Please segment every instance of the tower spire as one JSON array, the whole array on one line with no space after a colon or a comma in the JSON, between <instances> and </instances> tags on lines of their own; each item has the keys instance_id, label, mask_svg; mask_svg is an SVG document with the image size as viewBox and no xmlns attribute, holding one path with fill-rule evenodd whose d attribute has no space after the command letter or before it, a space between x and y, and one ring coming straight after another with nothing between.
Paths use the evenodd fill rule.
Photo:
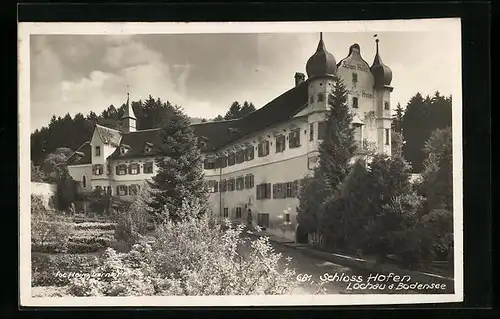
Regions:
<instances>
[{"instance_id":1,"label":"tower spire","mask_svg":"<svg viewBox=\"0 0 500 319\"><path fill-rule=\"evenodd\" d=\"M320 41L322 41L323 40L322 33L321 31L320 33Z\"/></svg>"}]
</instances>

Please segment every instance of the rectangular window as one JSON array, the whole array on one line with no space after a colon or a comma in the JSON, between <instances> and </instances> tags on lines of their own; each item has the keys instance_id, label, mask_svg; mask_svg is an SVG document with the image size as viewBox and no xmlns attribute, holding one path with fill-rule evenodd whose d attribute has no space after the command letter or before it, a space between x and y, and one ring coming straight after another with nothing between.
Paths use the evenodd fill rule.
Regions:
<instances>
[{"instance_id":1,"label":"rectangular window","mask_svg":"<svg viewBox=\"0 0 500 319\"><path fill-rule=\"evenodd\" d=\"M238 219L242 218L242 208L240 207L236 207L235 214L235 218L239 218Z\"/></svg>"},{"instance_id":2,"label":"rectangular window","mask_svg":"<svg viewBox=\"0 0 500 319\"><path fill-rule=\"evenodd\" d=\"M95 164L93 168L93 171L94 175L102 175L103 173L103 165L101 164Z\"/></svg>"},{"instance_id":3,"label":"rectangular window","mask_svg":"<svg viewBox=\"0 0 500 319\"><path fill-rule=\"evenodd\" d=\"M287 213L285 215L285 221L286 223L290 223L290 215L291 214Z\"/></svg>"},{"instance_id":4,"label":"rectangular window","mask_svg":"<svg viewBox=\"0 0 500 319\"><path fill-rule=\"evenodd\" d=\"M125 164L120 164L116 166L116 175L126 175L127 173L127 165Z\"/></svg>"},{"instance_id":5,"label":"rectangular window","mask_svg":"<svg viewBox=\"0 0 500 319\"><path fill-rule=\"evenodd\" d=\"M285 136L281 134L277 136L276 137L276 153L283 152L285 149L286 142L285 141Z\"/></svg>"},{"instance_id":6,"label":"rectangular window","mask_svg":"<svg viewBox=\"0 0 500 319\"><path fill-rule=\"evenodd\" d=\"M352 73L352 81L353 83L357 83L358 81L358 74L356 73Z\"/></svg>"},{"instance_id":7,"label":"rectangular window","mask_svg":"<svg viewBox=\"0 0 500 319\"><path fill-rule=\"evenodd\" d=\"M213 193L218 192L218 182L215 180L211 180L208 182L209 188L209 192Z\"/></svg>"},{"instance_id":8,"label":"rectangular window","mask_svg":"<svg viewBox=\"0 0 500 319\"><path fill-rule=\"evenodd\" d=\"M390 145L390 129L385 129L385 145Z\"/></svg>"},{"instance_id":9,"label":"rectangular window","mask_svg":"<svg viewBox=\"0 0 500 319\"><path fill-rule=\"evenodd\" d=\"M153 173L153 162L145 162L143 165L143 172L147 174L149 174Z\"/></svg>"},{"instance_id":10,"label":"rectangular window","mask_svg":"<svg viewBox=\"0 0 500 319\"><path fill-rule=\"evenodd\" d=\"M227 191L234 191L235 189L235 179L233 178L227 180Z\"/></svg>"},{"instance_id":11,"label":"rectangular window","mask_svg":"<svg viewBox=\"0 0 500 319\"><path fill-rule=\"evenodd\" d=\"M247 147L245 151L245 160L248 161L249 161L254 159L254 147L252 146L248 147Z\"/></svg>"},{"instance_id":12,"label":"rectangular window","mask_svg":"<svg viewBox=\"0 0 500 319\"><path fill-rule=\"evenodd\" d=\"M96 157L101 155L101 150L100 146L95 146L95 155Z\"/></svg>"},{"instance_id":13,"label":"rectangular window","mask_svg":"<svg viewBox=\"0 0 500 319\"><path fill-rule=\"evenodd\" d=\"M261 157L267 156L269 153L269 141L265 140L266 141L261 141L258 146L258 156Z\"/></svg>"},{"instance_id":14,"label":"rectangular window","mask_svg":"<svg viewBox=\"0 0 500 319\"><path fill-rule=\"evenodd\" d=\"M129 174L134 175L140 174L139 173L139 164L135 163L131 163L129 166Z\"/></svg>"},{"instance_id":15,"label":"rectangular window","mask_svg":"<svg viewBox=\"0 0 500 319\"><path fill-rule=\"evenodd\" d=\"M245 188L244 177L238 177L236 180L236 190L243 190Z\"/></svg>"},{"instance_id":16,"label":"rectangular window","mask_svg":"<svg viewBox=\"0 0 500 319\"><path fill-rule=\"evenodd\" d=\"M386 101L384 103L384 108L385 110L389 110L390 108L389 107L389 103L390 102Z\"/></svg>"},{"instance_id":17,"label":"rectangular window","mask_svg":"<svg viewBox=\"0 0 500 319\"><path fill-rule=\"evenodd\" d=\"M228 156L228 166L232 166L235 165L235 153L230 153Z\"/></svg>"},{"instance_id":18,"label":"rectangular window","mask_svg":"<svg viewBox=\"0 0 500 319\"><path fill-rule=\"evenodd\" d=\"M357 97L353 97L352 100L352 107L354 108L358 108L358 99Z\"/></svg>"},{"instance_id":19,"label":"rectangular window","mask_svg":"<svg viewBox=\"0 0 500 319\"><path fill-rule=\"evenodd\" d=\"M117 192L118 196L124 196L128 195L128 187L124 185L121 185L117 186Z\"/></svg>"},{"instance_id":20,"label":"rectangular window","mask_svg":"<svg viewBox=\"0 0 500 319\"><path fill-rule=\"evenodd\" d=\"M267 183L263 184L258 184L256 188L257 194L256 198L259 199L270 199L271 197L271 185L270 183Z\"/></svg>"},{"instance_id":21,"label":"rectangular window","mask_svg":"<svg viewBox=\"0 0 500 319\"><path fill-rule=\"evenodd\" d=\"M286 185L286 197L288 198L295 197L293 193L294 193L294 187L293 182L287 182Z\"/></svg>"},{"instance_id":22,"label":"rectangular window","mask_svg":"<svg viewBox=\"0 0 500 319\"><path fill-rule=\"evenodd\" d=\"M254 186L254 176L251 174L249 174L245 176L245 188L248 189L253 188Z\"/></svg>"},{"instance_id":23,"label":"rectangular window","mask_svg":"<svg viewBox=\"0 0 500 319\"><path fill-rule=\"evenodd\" d=\"M324 102L325 100L325 93L319 93L318 96L318 102Z\"/></svg>"},{"instance_id":24,"label":"rectangular window","mask_svg":"<svg viewBox=\"0 0 500 319\"><path fill-rule=\"evenodd\" d=\"M295 148L300 147L300 130L296 130L289 133L289 148Z\"/></svg>"},{"instance_id":25,"label":"rectangular window","mask_svg":"<svg viewBox=\"0 0 500 319\"><path fill-rule=\"evenodd\" d=\"M204 159L204 168L208 170L213 169L215 169L215 158L211 157Z\"/></svg>"},{"instance_id":26,"label":"rectangular window","mask_svg":"<svg viewBox=\"0 0 500 319\"><path fill-rule=\"evenodd\" d=\"M228 209L226 206L223 211L223 217L226 218L230 215L228 213Z\"/></svg>"},{"instance_id":27,"label":"rectangular window","mask_svg":"<svg viewBox=\"0 0 500 319\"><path fill-rule=\"evenodd\" d=\"M294 192L293 190L294 197L298 197L300 196L300 192L301 180L296 180L293 182Z\"/></svg>"},{"instance_id":28,"label":"rectangular window","mask_svg":"<svg viewBox=\"0 0 500 319\"><path fill-rule=\"evenodd\" d=\"M220 183L220 189L219 187L220 192L226 192L227 190L227 181L225 180L221 180Z\"/></svg>"},{"instance_id":29,"label":"rectangular window","mask_svg":"<svg viewBox=\"0 0 500 319\"><path fill-rule=\"evenodd\" d=\"M228 160L227 156L222 156L218 157L218 161L220 163L216 165L217 168L221 168L220 167L224 168L228 166Z\"/></svg>"},{"instance_id":30,"label":"rectangular window","mask_svg":"<svg viewBox=\"0 0 500 319\"><path fill-rule=\"evenodd\" d=\"M235 155L235 161L237 164L242 163L244 162L245 158L245 151L241 150L242 151L237 151Z\"/></svg>"},{"instance_id":31,"label":"rectangular window","mask_svg":"<svg viewBox=\"0 0 500 319\"><path fill-rule=\"evenodd\" d=\"M309 141L313 141L314 139L314 123L310 123L309 126Z\"/></svg>"},{"instance_id":32,"label":"rectangular window","mask_svg":"<svg viewBox=\"0 0 500 319\"><path fill-rule=\"evenodd\" d=\"M283 183L275 183L273 186L273 198L276 199L280 198L284 198L283 185Z\"/></svg>"},{"instance_id":33,"label":"rectangular window","mask_svg":"<svg viewBox=\"0 0 500 319\"><path fill-rule=\"evenodd\" d=\"M326 134L326 123L323 121L318 123L318 138L319 140L323 140L325 138Z\"/></svg>"}]
</instances>

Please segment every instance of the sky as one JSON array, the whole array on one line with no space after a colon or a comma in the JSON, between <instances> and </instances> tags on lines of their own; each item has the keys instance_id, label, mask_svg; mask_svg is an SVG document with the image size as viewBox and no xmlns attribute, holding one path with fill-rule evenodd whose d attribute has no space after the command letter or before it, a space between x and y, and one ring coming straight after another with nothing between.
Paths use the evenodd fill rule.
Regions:
<instances>
[{"instance_id":1,"label":"sky","mask_svg":"<svg viewBox=\"0 0 500 319\"><path fill-rule=\"evenodd\" d=\"M63 117L67 112L72 116L80 112L86 115L91 111L99 114L111 104L118 106L125 102L129 91L131 100L147 99L149 95L182 106L190 117L212 118L225 113L233 101L251 101L258 108L293 87L295 71L305 73L306 62L316 49L319 38L318 32L298 33L234 33L91 35L31 34L29 47L30 71L30 110L31 132L48 124L52 115ZM362 57L371 65L375 54L375 43L373 35L377 34L381 56L384 63L392 69L394 90L391 97L392 106L400 103L404 107L410 98L418 92L431 95L438 91L445 95L452 95L459 66L456 58L460 48L459 34L454 36L446 29L419 31L347 32L324 32L323 37L327 50L333 54L337 62L347 56L350 45L359 43Z\"/></svg>"}]
</instances>

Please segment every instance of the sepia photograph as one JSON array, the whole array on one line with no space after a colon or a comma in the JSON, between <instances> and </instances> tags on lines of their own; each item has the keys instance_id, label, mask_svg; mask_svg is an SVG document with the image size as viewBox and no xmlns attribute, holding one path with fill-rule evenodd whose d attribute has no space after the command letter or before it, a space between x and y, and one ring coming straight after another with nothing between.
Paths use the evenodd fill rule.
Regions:
<instances>
[{"instance_id":1,"label":"sepia photograph","mask_svg":"<svg viewBox=\"0 0 500 319\"><path fill-rule=\"evenodd\" d=\"M20 290L22 306L183 306L330 305L461 302L463 296L461 19L426 19L373 21L233 23L19 23Z\"/></svg>"}]
</instances>

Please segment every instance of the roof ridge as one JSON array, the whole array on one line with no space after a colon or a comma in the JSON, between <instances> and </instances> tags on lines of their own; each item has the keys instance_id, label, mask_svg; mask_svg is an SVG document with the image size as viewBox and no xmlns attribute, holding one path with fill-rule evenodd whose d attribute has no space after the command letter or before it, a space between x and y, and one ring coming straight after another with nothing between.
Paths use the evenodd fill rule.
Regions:
<instances>
[{"instance_id":1,"label":"roof ridge","mask_svg":"<svg viewBox=\"0 0 500 319\"><path fill-rule=\"evenodd\" d=\"M66 162L70 159L83 147L87 144L90 144L91 141L89 140L87 140L78 147L66 160Z\"/></svg>"},{"instance_id":2,"label":"roof ridge","mask_svg":"<svg viewBox=\"0 0 500 319\"><path fill-rule=\"evenodd\" d=\"M94 124L97 126L95 127L98 127L114 131L119 133L123 133L119 130L113 129L114 128L107 127L103 125L97 124L98 123Z\"/></svg>"}]
</instances>

